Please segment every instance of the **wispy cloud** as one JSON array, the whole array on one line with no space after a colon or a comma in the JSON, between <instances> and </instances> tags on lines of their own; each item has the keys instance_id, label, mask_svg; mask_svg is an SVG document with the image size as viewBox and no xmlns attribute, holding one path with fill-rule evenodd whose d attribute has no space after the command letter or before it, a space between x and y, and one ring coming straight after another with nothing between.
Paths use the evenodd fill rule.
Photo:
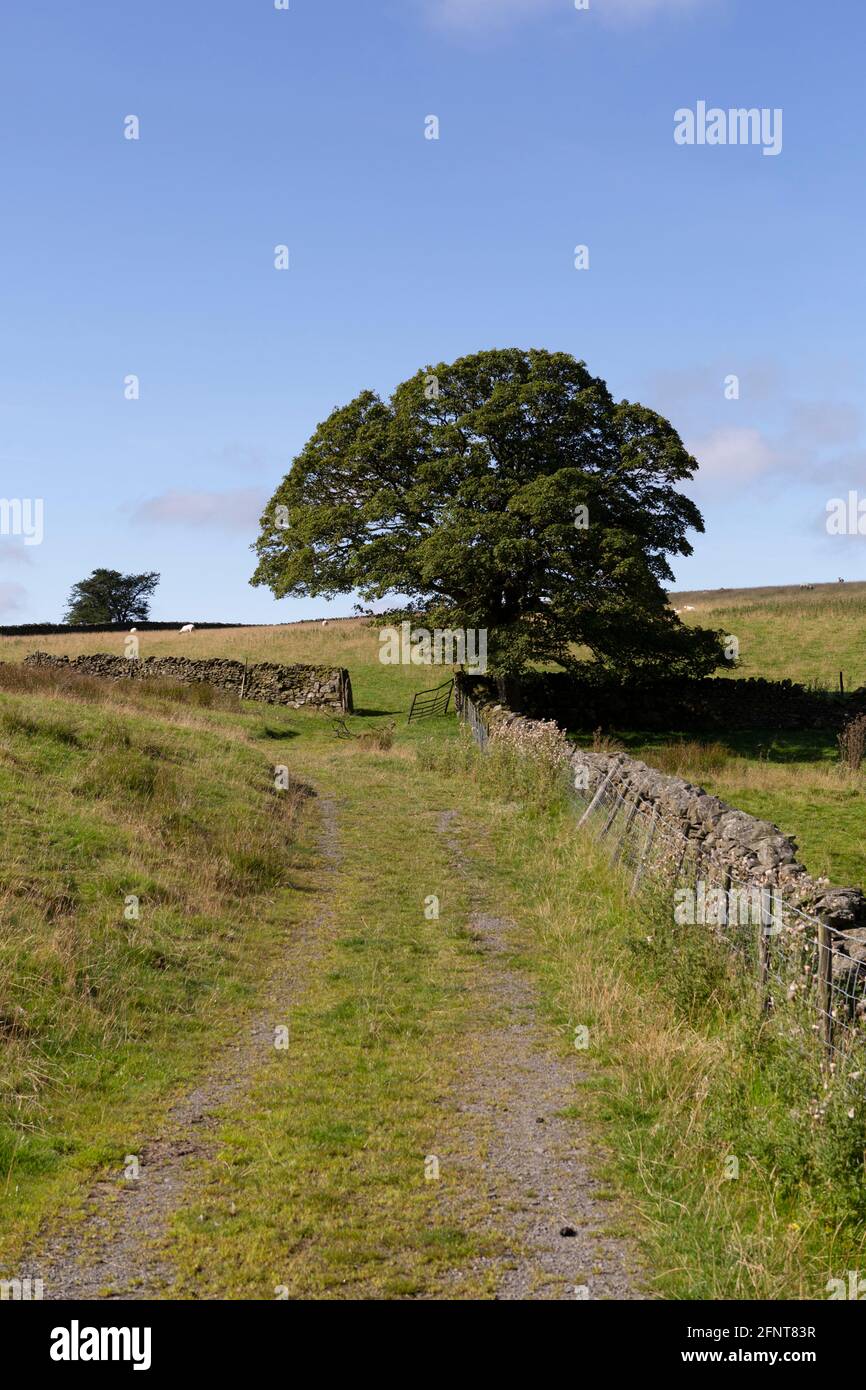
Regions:
<instances>
[{"instance_id":1,"label":"wispy cloud","mask_svg":"<svg viewBox=\"0 0 866 1390\"><path fill-rule=\"evenodd\" d=\"M729 427L715 430L701 438L689 442L689 447L700 466L695 484L708 483L737 487L750 483L774 469L779 463L775 450L759 429Z\"/></svg>"},{"instance_id":2,"label":"wispy cloud","mask_svg":"<svg viewBox=\"0 0 866 1390\"><path fill-rule=\"evenodd\" d=\"M255 488L221 491L192 491L184 492L169 490L132 507L132 521L141 524L180 526L196 529L203 528L247 532L256 527L268 498L267 491Z\"/></svg>"},{"instance_id":3,"label":"wispy cloud","mask_svg":"<svg viewBox=\"0 0 866 1390\"><path fill-rule=\"evenodd\" d=\"M13 613L21 611L26 605L28 597L27 591L20 585L16 583L0 583L0 613Z\"/></svg>"},{"instance_id":4,"label":"wispy cloud","mask_svg":"<svg viewBox=\"0 0 866 1390\"><path fill-rule=\"evenodd\" d=\"M33 555L31 549L27 548L22 542L13 540L0 541L0 564L23 565L33 565Z\"/></svg>"},{"instance_id":5,"label":"wispy cloud","mask_svg":"<svg viewBox=\"0 0 866 1390\"><path fill-rule=\"evenodd\" d=\"M572 0L427 0L428 13L434 22L447 27L472 31L501 28L572 8ZM590 0L590 12L614 21L638 21L666 13L683 13L707 6L713 0Z\"/></svg>"}]
</instances>

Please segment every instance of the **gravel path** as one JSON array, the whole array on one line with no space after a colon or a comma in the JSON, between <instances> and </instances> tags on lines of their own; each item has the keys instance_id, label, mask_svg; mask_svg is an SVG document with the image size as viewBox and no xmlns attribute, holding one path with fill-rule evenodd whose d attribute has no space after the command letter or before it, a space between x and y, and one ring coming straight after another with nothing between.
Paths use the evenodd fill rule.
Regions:
<instances>
[{"instance_id":1,"label":"gravel path","mask_svg":"<svg viewBox=\"0 0 866 1390\"><path fill-rule=\"evenodd\" d=\"M582 1073L577 1056L564 1059L555 1053L538 1017L536 995L529 977L510 963L514 923L475 909L468 926L487 957L484 977L488 997L479 1003L481 1022L468 1044L470 1060L456 1106L464 1118L457 1150L445 1159L461 1168L459 1189L474 1192L475 1220L501 1244L503 1237L509 1248L508 1256L482 1261L493 1273L498 1300L641 1299L639 1262L628 1240L604 1233L612 1221L624 1224L616 1203L599 1198L602 1186L593 1174L600 1157L576 1136L576 1122L560 1113L576 1103ZM456 833L456 813L442 812L437 829L445 837L456 873L472 884L473 876ZM458 1297L461 1274L455 1271L454 1292Z\"/></svg>"}]
</instances>

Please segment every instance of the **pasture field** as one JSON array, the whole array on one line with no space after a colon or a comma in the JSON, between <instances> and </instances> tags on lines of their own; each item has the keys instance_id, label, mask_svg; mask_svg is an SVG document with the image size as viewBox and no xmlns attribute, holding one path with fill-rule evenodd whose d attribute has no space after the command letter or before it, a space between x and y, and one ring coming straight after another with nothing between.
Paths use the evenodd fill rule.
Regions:
<instances>
[{"instance_id":1,"label":"pasture field","mask_svg":"<svg viewBox=\"0 0 866 1390\"><path fill-rule=\"evenodd\" d=\"M817 584L813 586L785 586L739 590L677 591L670 595L670 604L679 610L683 623L722 629L739 639L740 663L734 675L783 679L838 690L839 672L843 671L846 690L866 685L866 581L840 584Z\"/></svg>"},{"instance_id":2,"label":"pasture field","mask_svg":"<svg viewBox=\"0 0 866 1390\"><path fill-rule=\"evenodd\" d=\"M553 778L505 756L481 757L449 717L407 728L410 693L439 682L437 670L381 666L376 631L360 623L142 636L142 652L347 664L358 709L341 741L326 714L239 703L199 689L76 681L19 666L26 650L110 650L105 635L0 640L0 778L4 799L0 960L0 1277L25 1266L71 1296L486 1298L515 1285L529 1297L560 1298L586 1283L597 1297L823 1298L827 1280L864 1265L866 1114L822 1096L822 1078L764 1031L749 989L707 941L673 940L663 917L628 898L624 882L577 830L566 792ZM799 834L810 869L861 882L860 780L839 773L822 741L709 744L629 735L629 747ZM553 1131L589 1174L551 1196L536 1154ZM537 1248L537 1205L555 1210L552 1247ZM574 1029L586 1025L593 1043L575 1071ZM564 1218L579 1233L563 1257L557 1235ZM724 1180L729 1154L740 1156L740 1181ZM141 1160L142 1188L125 1176L131 1157ZM289 770L288 792L274 789L275 766Z\"/></svg>"},{"instance_id":3,"label":"pasture field","mask_svg":"<svg viewBox=\"0 0 866 1390\"><path fill-rule=\"evenodd\" d=\"M797 840L806 868L843 886L866 885L866 822L862 803L866 773L847 773L839 768L835 737L826 733L792 735L758 731L714 740L709 759L700 739L672 730L665 736L615 731L629 751L666 771L676 772L753 815L770 820ZM740 637L741 649L740 675L832 684L833 667L844 668L848 687L866 682L866 584L854 584L673 594L673 606L695 605L695 613L681 613L683 621L722 627ZM437 667L386 666L379 662L378 627L364 619L350 618L270 627L140 634L141 656L187 655L197 658L224 656L259 661L323 663L349 667L356 707L359 712L394 717L407 709L414 692L438 685L446 673ZM64 635L0 639L0 661L20 661L28 652L39 649L72 657L82 652L123 651L121 634Z\"/></svg>"},{"instance_id":4,"label":"pasture field","mask_svg":"<svg viewBox=\"0 0 866 1390\"><path fill-rule=\"evenodd\" d=\"M797 841L800 860L814 876L824 876L838 886L866 886L866 816L864 812L866 769L854 772L839 765L835 736L824 732L787 734L770 731L708 736L707 741L689 732L677 735L616 730L616 739L628 753L665 772L682 777L745 812L773 823Z\"/></svg>"},{"instance_id":5,"label":"pasture field","mask_svg":"<svg viewBox=\"0 0 866 1390\"><path fill-rule=\"evenodd\" d=\"M168 631L140 632L139 645L141 657L186 656L196 659L221 657L258 662L324 664L347 667L352 675L354 702L359 709L379 710L384 705L393 706L392 713L408 705L414 691L434 686L445 678L432 669L384 665L378 661L378 629L362 618L330 619L324 628L321 621L231 629L198 630L188 634ZM71 657L98 652L124 655L123 634L85 633L23 637L0 637L0 661L21 661L28 653L38 650Z\"/></svg>"}]
</instances>

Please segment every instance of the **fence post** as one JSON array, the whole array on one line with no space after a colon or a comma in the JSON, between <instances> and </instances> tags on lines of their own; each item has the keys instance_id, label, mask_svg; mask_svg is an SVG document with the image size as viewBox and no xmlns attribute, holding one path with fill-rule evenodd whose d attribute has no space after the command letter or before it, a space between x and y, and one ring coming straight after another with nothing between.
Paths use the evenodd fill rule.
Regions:
<instances>
[{"instance_id":1,"label":"fence post","mask_svg":"<svg viewBox=\"0 0 866 1390\"><path fill-rule=\"evenodd\" d=\"M818 995L820 1015L820 1032L828 1064L832 1056L833 1046L833 1019L832 1015L833 997L833 928L826 922L821 920L818 927Z\"/></svg>"},{"instance_id":2,"label":"fence post","mask_svg":"<svg viewBox=\"0 0 866 1390\"><path fill-rule=\"evenodd\" d=\"M654 802L646 839L639 858L629 895L634 896L640 884L648 857L654 838L657 824L658 812L658 806Z\"/></svg>"},{"instance_id":3,"label":"fence post","mask_svg":"<svg viewBox=\"0 0 866 1390\"><path fill-rule=\"evenodd\" d=\"M639 802L639 798L636 793L634 799L629 809L628 815L625 819L622 832L610 855L611 862L615 862L621 855L628 835L638 810Z\"/></svg>"},{"instance_id":4,"label":"fence post","mask_svg":"<svg viewBox=\"0 0 866 1390\"><path fill-rule=\"evenodd\" d=\"M615 763L611 768L603 780L577 824L579 829L595 809L601 799L616 771L617 764Z\"/></svg>"},{"instance_id":5,"label":"fence post","mask_svg":"<svg viewBox=\"0 0 866 1390\"><path fill-rule=\"evenodd\" d=\"M687 834L682 834L682 845L680 853L673 876L673 883L674 887L680 882L683 868L688 850L689 840Z\"/></svg>"},{"instance_id":6,"label":"fence post","mask_svg":"<svg viewBox=\"0 0 866 1390\"><path fill-rule=\"evenodd\" d=\"M614 822L620 808L621 800L615 788L614 788L612 808L599 835L599 839L603 838L611 828Z\"/></svg>"},{"instance_id":7,"label":"fence post","mask_svg":"<svg viewBox=\"0 0 866 1390\"><path fill-rule=\"evenodd\" d=\"M768 1015L770 1011L770 994L769 990L770 970L770 938L768 927L766 904L769 891L764 885L761 895L761 910L759 914L758 935L758 979L760 1006L760 1010L763 1015Z\"/></svg>"}]
</instances>

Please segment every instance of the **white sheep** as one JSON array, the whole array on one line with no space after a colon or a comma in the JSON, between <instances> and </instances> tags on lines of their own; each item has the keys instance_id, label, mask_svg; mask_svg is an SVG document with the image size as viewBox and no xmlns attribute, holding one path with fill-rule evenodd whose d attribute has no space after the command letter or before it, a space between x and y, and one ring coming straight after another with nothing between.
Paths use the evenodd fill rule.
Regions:
<instances>
[{"instance_id":1,"label":"white sheep","mask_svg":"<svg viewBox=\"0 0 866 1390\"><path fill-rule=\"evenodd\" d=\"M182 626L180 630L181 633L188 633L194 630L194 624L187 624Z\"/></svg>"},{"instance_id":2,"label":"white sheep","mask_svg":"<svg viewBox=\"0 0 866 1390\"><path fill-rule=\"evenodd\" d=\"M683 611L695 611L695 606L693 605L686 605Z\"/></svg>"},{"instance_id":3,"label":"white sheep","mask_svg":"<svg viewBox=\"0 0 866 1390\"><path fill-rule=\"evenodd\" d=\"M328 626L328 620L323 620L321 626L322 624L322 628L327 628Z\"/></svg>"},{"instance_id":4,"label":"white sheep","mask_svg":"<svg viewBox=\"0 0 866 1390\"><path fill-rule=\"evenodd\" d=\"M130 634L134 634L138 632L136 627L132 627L130 630Z\"/></svg>"}]
</instances>

